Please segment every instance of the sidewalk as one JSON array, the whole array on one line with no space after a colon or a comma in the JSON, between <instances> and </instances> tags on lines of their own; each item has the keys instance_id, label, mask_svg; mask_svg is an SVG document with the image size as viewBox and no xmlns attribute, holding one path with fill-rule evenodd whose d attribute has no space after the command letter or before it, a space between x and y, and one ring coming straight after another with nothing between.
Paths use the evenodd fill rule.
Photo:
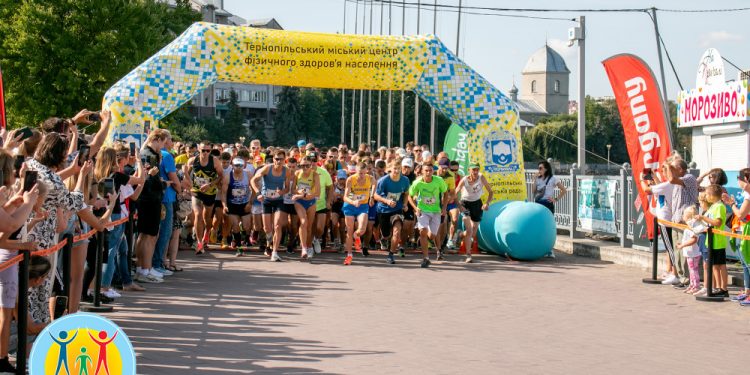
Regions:
<instances>
[{"instance_id":1,"label":"sidewalk","mask_svg":"<svg viewBox=\"0 0 750 375\"><path fill-rule=\"evenodd\" d=\"M486 374L671 373L694 374L716 373L716 358L742 358L749 344L748 311L733 303L707 304L667 287L641 284L642 271L594 259L558 254L558 258L531 262L510 262L496 256L478 255L474 264L464 264L461 257L448 255L448 261L420 270L418 256L410 255L393 266L386 264L382 253L366 258L356 255L353 266L345 267L340 254L323 254L310 264L291 259L281 263L271 263L258 253L238 259L228 252L212 252L199 258L186 251L179 254L184 271L168 278L164 284L147 284L147 293L128 293L115 305L116 311L105 315L123 327L136 348L139 374L226 374L271 373L381 374L385 373ZM681 346L676 357L673 335L689 328L697 345Z\"/></svg>"}]
</instances>

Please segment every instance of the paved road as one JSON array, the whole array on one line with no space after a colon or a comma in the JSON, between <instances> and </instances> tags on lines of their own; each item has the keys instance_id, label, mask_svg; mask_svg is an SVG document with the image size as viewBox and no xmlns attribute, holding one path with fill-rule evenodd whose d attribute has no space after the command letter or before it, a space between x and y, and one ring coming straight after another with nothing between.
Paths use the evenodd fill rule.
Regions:
<instances>
[{"instance_id":1,"label":"paved road","mask_svg":"<svg viewBox=\"0 0 750 375\"><path fill-rule=\"evenodd\" d=\"M272 264L258 255L237 259L227 252L214 252L200 259L181 251L185 270L159 285L149 285L147 293L131 293L119 300L116 313L107 314L126 330L137 352L140 374L336 373L340 374L389 373L461 373L596 374L600 373L687 374L724 373L742 363L750 346L750 308L742 308L733 303L701 303L668 287L642 285L643 272L589 259L559 255L558 259L518 264L489 256L477 256L478 263L466 265L456 256L425 270L418 268L419 257L412 255L390 267L381 257L355 258L354 266L342 267L338 254L325 254L310 264L293 261Z\"/></svg>"}]
</instances>

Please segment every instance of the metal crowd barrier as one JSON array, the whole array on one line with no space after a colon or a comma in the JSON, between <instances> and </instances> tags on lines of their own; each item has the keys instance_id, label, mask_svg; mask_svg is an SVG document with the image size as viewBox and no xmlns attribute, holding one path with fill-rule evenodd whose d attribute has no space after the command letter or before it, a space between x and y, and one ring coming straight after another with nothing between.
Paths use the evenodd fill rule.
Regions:
<instances>
[{"instance_id":1,"label":"metal crowd barrier","mask_svg":"<svg viewBox=\"0 0 750 375\"><path fill-rule=\"evenodd\" d=\"M714 235L719 235L744 241L750 241L750 236L746 236L741 234L725 231L709 226L706 232L708 247L708 256L704 260L707 264L707 273L704 278L704 284L706 288L706 296L696 296L696 300L710 302L720 302L725 300L725 297L715 295L713 292L713 260L711 254ZM660 234L668 251L672 251L670 246L665 240L661 230L661 226L683 230L691 230L689 226L660 219L653 217L654 230L654 234L651 239L652 261L652 274L650 279L643 279L643 283L654 284L660 284L662 280L658 279L657 273L658 253L658 238Z\"/></svg>"},{"instance_id":2,"label":"metal crowd barrier","mask_svg":"<svg viewBox=\"0 0 750 375\"><path fill-rule=\"evenodd\" d=\"M27 360L27 341L28 293L29 273L28 269L30 261L32 255L49 256L63 249L63 290L69 302L70 271L72 244L90 238L96 234L97 230L93 229L88 232L74 237L69 234L65 236L62 241L47 249L42 249L32 252L20 250L18 255L0 265L0 272L5 270L16 264L19 264L18 277L19 281L18 302L18 341L16 358L16 374L26 374ZM94 307L100 307L101 295L101 272L103 260L102 256L106 248L106 238L107 229L128 222L130 218L126 217L106 225L105 229L97 239L95 287L94 294Z\"/></svg>"}]
</instances>

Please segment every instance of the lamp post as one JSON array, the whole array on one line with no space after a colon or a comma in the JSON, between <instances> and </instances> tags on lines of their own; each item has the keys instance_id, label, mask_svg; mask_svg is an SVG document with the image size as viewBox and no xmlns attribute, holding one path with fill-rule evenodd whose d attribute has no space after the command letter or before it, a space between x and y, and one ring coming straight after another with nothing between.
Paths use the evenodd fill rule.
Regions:
<instances>
[{"instance_id":1,"label":"lamp post","mask_svg":"<svg viewBox=\"0 0 750 375\"><path fill-rule=\"evenodd\" d=\"M609 171L610 165L610 153L612 145L610 144L608 144L606 145L607 149L607 167Z\"/></svg>"}]
</instances>

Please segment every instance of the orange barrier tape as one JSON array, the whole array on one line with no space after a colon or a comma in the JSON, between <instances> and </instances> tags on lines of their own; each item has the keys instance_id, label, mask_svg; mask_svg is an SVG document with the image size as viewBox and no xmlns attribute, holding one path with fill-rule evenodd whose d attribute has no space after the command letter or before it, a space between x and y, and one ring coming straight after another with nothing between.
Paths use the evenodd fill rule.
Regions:
<instances>
[{"instance_id":1,"label":"orange barrier tape","mask_svg":"<svg viewBox=\"0 0 750 375\"><path fill-rule=\"evenodd\" d=\"M730 232L725 231L713 228L711 233L742 240L750 241L750 236L747 236L736 233ZM686 230L692 229L687 225L675 223L660 219L658 219L658 223L669 227Z\"/></svg>"},{"instance_id":2,"label":"orange barrier tape","mask_svg":"<svg viewBox=\"0 0 750 375\"><path fill-rule=\"evenodd\" d=\"M38 250L32 253L32 255L47 256L58 251L64 247L68 240L63 240L51 248ZM3 271L9 268L13 265L22 261L24 255L20 254L9 260L0 264L0 271ZM86 233L72 238L75 243L92 237L97 231L93 229ZM129 220L128 216L107 224L106 227L109 228L125 223Z\"/></svg>"}]
</instances>

